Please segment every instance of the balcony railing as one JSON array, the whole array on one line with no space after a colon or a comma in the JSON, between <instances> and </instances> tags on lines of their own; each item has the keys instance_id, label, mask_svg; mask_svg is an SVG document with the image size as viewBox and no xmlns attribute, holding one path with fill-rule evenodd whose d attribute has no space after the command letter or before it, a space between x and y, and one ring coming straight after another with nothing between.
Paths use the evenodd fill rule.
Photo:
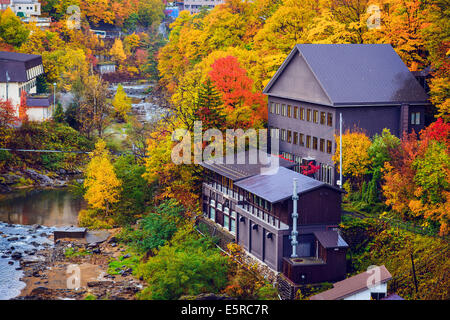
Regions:
<instances>
[{"instance_id":1,"label":"balcony railing","mask_svg":"<svg viewBox=\"0 0 450 320\"><path fill-rule=\"evenodd\" d=\"M238 192L226 187L219 183L214 181L212 182L205 182L205 184L213 189L238 201L237 207L259 220L264 222L276 228L281 230L285 230L289 229L289 226L281 221L276 217L272 215L266 211L258 208L249 203L244 199L243 195L238 195Z\"/></svg>"}]
</instances>

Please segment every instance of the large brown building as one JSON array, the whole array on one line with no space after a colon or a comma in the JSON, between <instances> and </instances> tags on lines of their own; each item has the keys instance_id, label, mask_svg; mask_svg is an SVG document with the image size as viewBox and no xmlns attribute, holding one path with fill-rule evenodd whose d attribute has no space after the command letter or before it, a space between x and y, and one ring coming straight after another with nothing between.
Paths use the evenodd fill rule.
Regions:
<instances>
[{"instance_id":1,"label":"large brown building","mask_svg":"<svg viewBox=\"0 0 450 320\"><path fill-rule=\"evenodd\" d=\"M339 135L339 117L343 115L343 130L361 128L369 137L381 133L384 128L390 129L391 133L400 137L404 132L419 131L424 128L425 108L429 106L428 97L423 88L390 45L384 44L298 44L291 52L264 90L268 97L269 109L268 123L272 136L280 139L280 152L284 157L299 163L312 162L321 167L315 177L319 180L333 185L337 182L332 156L336 151L335 134Z\"/></svg>"},{"instance_id":2,"label":"large brown building","mask_svg":"<svg viewBox=\"0 0 450 320\"><path fill-rule=\"evenodd\" d=\"M338 225L341 220L341 190L330 185L308 177L291 170L296 164L280 158L280 167L272 174L261 174L262 164L250 164L246 154L246 162L242 164L211 163L201 164L206 170L202 199L204 219L230 235L234 241L242 246L246 252L275 271L281 272L295 284L313 283L343 280L346 272L346 251L348 246L339 234ZM298 205L299 218L297 224L298 233L296 251L298 259L291 259L293 248L290 237L293 227L293 179L297 179L299 200Z\"/></svg>"}]
</instances>

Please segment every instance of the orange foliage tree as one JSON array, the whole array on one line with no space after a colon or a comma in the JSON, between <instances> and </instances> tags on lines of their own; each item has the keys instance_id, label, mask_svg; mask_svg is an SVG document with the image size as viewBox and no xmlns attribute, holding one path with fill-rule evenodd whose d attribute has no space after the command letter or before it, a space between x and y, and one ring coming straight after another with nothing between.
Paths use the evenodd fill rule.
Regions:
<instances>
[{"instance_id":1,"label":"orange foliage tree","mask_svg":"<svg viewBox=\"0 0 450 320\"><path fill-rule=\"evenodd\" d=\"M229 114L229 118L232 125L245 127L252 126L262 121L267 120L266 99L261 93L256 93L252 92L253 82L247 75L247 71L241 67L237 58L233 56L217 59L211 66L212 70L209 72L209 76L217 89L221 94L221 98L225 108Z\"/></svg>"},{"instance_id":2,"label":"orange foliage tree","mask_svg":"<svg viewBox=\"0 0 450 320\"><path fill-rule=\"evenodd\" d=\"M29 120L27 112L28 108L27 103L27 93L26 91L22 91L20 100L19 111L19 120L23 123L28 121Z\"/></svg>"}]
</instances>

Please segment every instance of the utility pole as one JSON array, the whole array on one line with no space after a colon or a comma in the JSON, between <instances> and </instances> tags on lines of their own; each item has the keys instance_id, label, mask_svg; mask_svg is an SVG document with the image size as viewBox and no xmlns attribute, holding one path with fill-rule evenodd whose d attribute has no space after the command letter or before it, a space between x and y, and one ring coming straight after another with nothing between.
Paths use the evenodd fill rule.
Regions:
<instances>
[{"instance_id":1,"label":"utility pole","mask_svg":"<svg viewBox=\"0 0 450 320\"><path fill-rule=\"evenodd\" d=\"M8 89L10 79L8 71L6 71L6 100L10 99L9 98L9 91L8 93L9 87Z\"/></svg>"},{"instance_id":2,"label":"utility pole","mask_svg":"<svg viewBox=\"0 0 450 320\"><path fill-rule=\"evenodd\" d=\"M340 158L339 162L340 168L340 179L339 181L341 190L343 187L343 162L343 145L342 141L343 129L343 120L342 113L340 113Z\"/></svg>"},{"instance_id":3,"label":"utility pole","mask_svg":"<svg viewBox=\"0 0 450 320\"><path fill-rule=\"evenodd\" d=\"M410 255L412 267L413 278L414 282L415 288L416 293L418 293L418 285L415 269L414 260L412 251L411 250Z\"/></svg>"},{"instance_id":4,"label":"utility pole","mask_svg":"<svg viewBox=\"0 0 450 320\"><path fill-rule=\"evenodd\" d=\"M295 177L293 180L293 197L292 195L293 203L293 211L292 215L293 221L293 226L291 236L292 253L291 258L296 258L297 256L297 243L298 245L297 238L298 233L297 228L297 221L298 217L297 206L298 198L299 200L297 189L297 180Z\"/></svg>"}]
</instances>

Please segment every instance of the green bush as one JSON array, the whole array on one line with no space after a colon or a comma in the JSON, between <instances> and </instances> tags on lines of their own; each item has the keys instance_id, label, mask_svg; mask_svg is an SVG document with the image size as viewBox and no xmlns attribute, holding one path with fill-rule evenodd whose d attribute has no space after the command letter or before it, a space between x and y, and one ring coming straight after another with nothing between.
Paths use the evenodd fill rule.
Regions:
<instances>
[{"instance_id":1,"label":"green bush","mask_svg":"<svg viewBox=\"0 0 450 320\"><path fill-rule=\"evenodd\" d=\"M126 240L131 244L129 245L139 252L145 253L153 250L165 245L168 240L170 240L177 230L177 225L180 220L184 209L180 206L179 206L175 200L169 200L164 202L157 207L154 212L147 214L140 222L138 230L127 232Z\"/></svg>"},{"instance_id":2,"label":"green bush","mask_svg":"<svg viewBox=\"0 0 450 320\"><path fill-rule=\"evenodd\" d=\"M147 299L166 300L177 299L184 295L197 295L203 293L217 293L224 289L227 282L228 261L228 257L223 256L217 248L209 241L201 236L194 230L192 225L179 230L170 243L160 248L159 253L155 256L150 258L146 263L139 265L137 274L143 277L149 286L137 295L139 299Z\"/></svg>"}]
</instances>

